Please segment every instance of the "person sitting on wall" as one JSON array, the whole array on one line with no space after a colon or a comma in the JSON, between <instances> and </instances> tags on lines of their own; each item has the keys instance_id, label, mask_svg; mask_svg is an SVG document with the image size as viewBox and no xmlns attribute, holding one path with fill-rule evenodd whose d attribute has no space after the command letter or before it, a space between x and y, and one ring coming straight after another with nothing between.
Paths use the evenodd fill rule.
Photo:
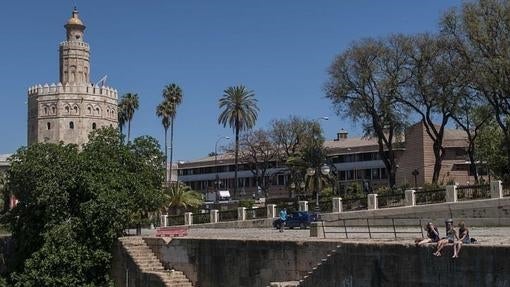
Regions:
<instances>
[{"instance_id":1,"label":"person sitting on wall","mask_svg":"<svg viewBox=\"0 0 510 287\"><path fill-rule=\"evenodd\" d=\"M287 218L287 213L286 208L284 208L280 211L279 215L281 222L280 226L280 230L278 231L283 232L284 228Z\"/></svg>"},{"instance_id":2,"label":"person sitting on wall","mask_svg":"<svg viewBox=\"0 0 510 287\"><path fill-rule=\"evenodd\" d=\"M439 232L437 228L433 223L429 222L428 222L424 228L424 229L427 233L427 238L423 239L422 240L417 242L417 246L419 246L423 245L427 243L435 243L439 241L440 239Z\"/></svg>"},{"instance_id":3,"label":"person sitting on wall","mask_svg":"<svg viewBox=\"0 0 510 287\"><path fill-rule=\"evenodd\" d=\"M463 244L472 244L471 239L469 235L469 229L465 227L465 225L464 221L461 221L458 226L459 228L459 240L456 241L454 245L454 253L452 257L453 258L458 258L461 248Z\"/></svg>"},{"instance_id":4,"label":"person sitting on wall","mask_svg":"<svg viewBox=\"0 0 510 287\"><path fill-rule=\"evenodd\" d=\"M441 256L441 250L449 243L455 243L458 238L457 234L454 228L452 219L449 219L445 222L446 226L446 237L442 238L438 243L436 252L432 254L436 256Z\"/></svg>"}]
</instances>

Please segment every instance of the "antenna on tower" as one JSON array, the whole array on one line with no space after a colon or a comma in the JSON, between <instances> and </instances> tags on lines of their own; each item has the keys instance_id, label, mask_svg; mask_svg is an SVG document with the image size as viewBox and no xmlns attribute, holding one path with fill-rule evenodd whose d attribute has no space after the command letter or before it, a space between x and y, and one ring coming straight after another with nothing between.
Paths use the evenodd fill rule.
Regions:
<instances>
[{"instance_id":1,"label":"antenna on tower","mask_svg":"<svg viewBox=\"0 0 510 287\"><path fill-rule=\"evenodd\" d=\"M103 76L95 85L96 87L99 86L99 87L106 86L107 76L107 75Z\"/></svg>"}]
</instances>

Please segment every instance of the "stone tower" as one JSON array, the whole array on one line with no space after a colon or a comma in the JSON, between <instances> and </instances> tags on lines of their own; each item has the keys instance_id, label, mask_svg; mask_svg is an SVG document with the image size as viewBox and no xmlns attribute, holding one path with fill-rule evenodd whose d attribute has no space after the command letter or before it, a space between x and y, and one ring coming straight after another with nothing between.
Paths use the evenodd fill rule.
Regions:
<instances>
[{"instance_id":1,"label":"stone tower","mask_svg":"<svg viewBox=\"0 0 510 287\"><path fill-rule=\"evenodd\" d=\"M85 26L79 17L79 13L75 8L65 26L66 32L66 40L59 45L60 77L59 83L33 86L28 91L28 144L43 142L57 143L61 142L81 145L87 142L89 133L93 130L103 127L117 127L117 101L118 95L117 90L102 85L94 86L90 81L90 47L84 40Z\"/></svg>"}]
</instances>

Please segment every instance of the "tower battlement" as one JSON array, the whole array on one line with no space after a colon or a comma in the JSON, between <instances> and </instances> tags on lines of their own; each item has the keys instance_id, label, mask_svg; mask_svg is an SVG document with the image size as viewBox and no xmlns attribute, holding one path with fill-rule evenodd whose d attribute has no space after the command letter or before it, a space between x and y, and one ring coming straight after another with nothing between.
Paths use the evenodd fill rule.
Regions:
<instances>
[{"instance_id":1,"label":"tower battlement","mask_svg":"<svg viewBox=\"0 0 510 287\"><path fill-rule=\"evenodd\" d=\"M90 49L90 48L89 44L85 42L71 41L63 41L58 45L61 47L81 47L85 48Z\"/></svg>"},{"instance_id":2,"label":"tower battlement","mask_svg":"<svg viewBox=\"0 0 510 287\"><path fill-rule=\"evenodd\" d=\"M57 84L53 83L51 84L37 85L33 86L28 89L28 96L33 97L50 95L71 94L85 94L93 96L102 96L117 100L118 96L118 91L113 88L105 86L95 86L91 84L85 85L70 83L63 85L60 83Z\"/></svg>"}]
</instances>

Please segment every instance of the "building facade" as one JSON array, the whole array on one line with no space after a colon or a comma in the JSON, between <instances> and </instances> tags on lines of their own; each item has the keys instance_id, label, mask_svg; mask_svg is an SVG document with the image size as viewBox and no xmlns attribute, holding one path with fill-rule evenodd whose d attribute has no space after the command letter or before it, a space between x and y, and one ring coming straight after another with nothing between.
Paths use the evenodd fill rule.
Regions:
<instances>
[{"instance_id":1,"label":"building facade","mask_svg":"<svg viewBox=\"0 0 510 287\"><path fill-rule=\"evenodd\" d=\"M328 162L333 166L334 174L338 183L338 189L344 190L350 185L355 183L360 185L367 182L373 190L383 186L388 186L388 174L384 164L380 157L378 144L375 138L358 137L350 138L347 132L342 130L334 140L326 141L324 145L328 154ZM426 132L423 124L419 123L408 128L394 148L398 165L396 177L397 186L421 186L432 181L434 158L431 141ZM202 192L214 191L217 187L232 190L234 186L234 163L233 156L229 154L221 154L216 157L212 156L179 164L179 180L191 186L194 190ZM469 169L469 163L467 159L466 148L468 143L465 133L459 130L447 129L445 133L444 144L446 152L442 165L439 183L444 184L454 182L458 184L474 183L474 178ZM269 197L288 197L292 192L285 165L274 161L268 171ZM241 162L239 166L239 197L248 197L258 192L259 188L255 179L248 167ZM293 189L300 189L294 184Z\"/></svg>"},{"instance_id":2,"label":"building facade","mask_svg":"<svg viewBox=\"0 0 510 287\"><path fill-rule=\"evenodd\" d=\"M89 133L93 130L103 127L117 127L117 101L118 95L117 90L103 85L93 85L90 80L90 47L84 40L85 26L81 20L78 12L75 8L71 17L64 26L66 30L66 40L59 44L59 83L38 85L28 88L28 145L42 142L57 143L61 142L81 145L87 142Z\"/></svg>"}]
</instances>

